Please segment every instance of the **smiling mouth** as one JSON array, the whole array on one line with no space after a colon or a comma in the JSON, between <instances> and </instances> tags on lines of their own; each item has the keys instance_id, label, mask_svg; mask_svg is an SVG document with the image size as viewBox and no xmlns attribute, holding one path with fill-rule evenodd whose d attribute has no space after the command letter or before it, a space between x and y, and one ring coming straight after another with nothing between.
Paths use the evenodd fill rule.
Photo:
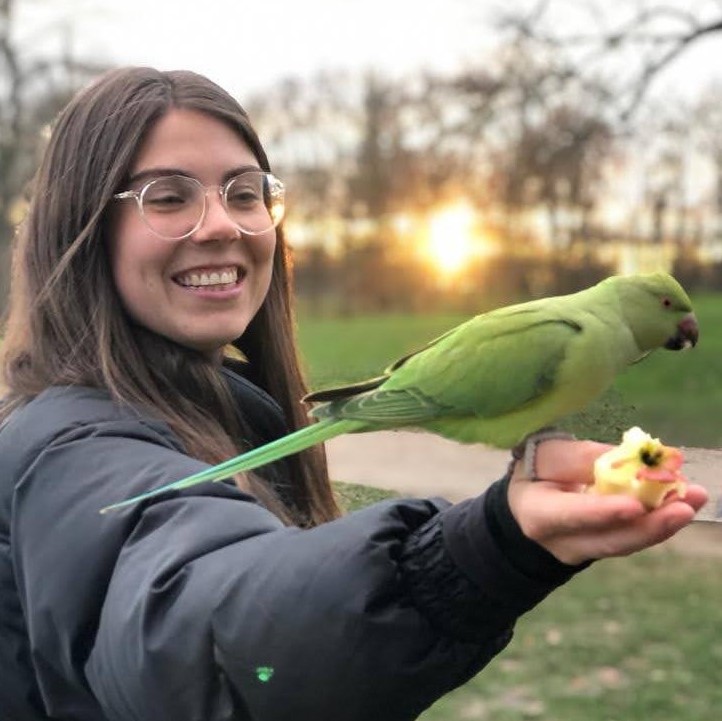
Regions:
<instances>
[{"instance_id":1,"label":"smiling mouth","mask_svg":"<svg viewBox=\"0 0 722 721\"><path fill-rule=\"evenodd\" d=\"M245 272L236 266L221 269L207 270L196 270L182 273L173 277L174 282L184 288L192 289L215 290L226 290L235 287L245 276Z\"/></svg>"}]
</instances>

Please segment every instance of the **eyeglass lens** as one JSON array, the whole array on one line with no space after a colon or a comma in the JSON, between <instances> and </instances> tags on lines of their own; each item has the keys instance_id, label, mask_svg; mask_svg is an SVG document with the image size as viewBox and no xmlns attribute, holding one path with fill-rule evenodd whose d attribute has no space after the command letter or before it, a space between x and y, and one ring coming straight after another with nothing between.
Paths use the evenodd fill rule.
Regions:
<instances>
[{"instance_id":1,"label":"eyeglass lens","mask_svg":"<svg viewBox=\"0 0 722 721\"><path fill-rule=\"evenodd\" d=\"M198 228L204 217L207 191L196 179L175 175L155 179L144 188L140 197L143 216L149 227L160 236L169 239L176 239L188 236ZM222 201L227 214L242 232L253 235L265 232L276 226L283 217L284 209L283 186L276 178L263 172L249 171L234 177L221 188Z\"/></svg>"}]
</instances>

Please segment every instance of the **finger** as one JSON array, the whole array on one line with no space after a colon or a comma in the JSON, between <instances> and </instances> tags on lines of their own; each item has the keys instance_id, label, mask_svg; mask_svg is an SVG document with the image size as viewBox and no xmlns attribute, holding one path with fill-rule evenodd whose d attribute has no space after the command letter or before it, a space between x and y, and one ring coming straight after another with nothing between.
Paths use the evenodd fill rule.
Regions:
<instances>
[{"instance_id":1,"label":"finger","mask_svg":"<svg viewBox=\"0 0 722 721\"><path fill-rule=\"evenodd\" d=\"M613 446L593 441L572 441L555 439L543 442L539 444L536 455L536 466L538 478L563 483L575 483L590 484L594 482L594 461ZM573 444L574 453L570 453L570 444Z\"/></svg>"},{"instance_id":2,"label":"finger","mask_svg":"<svg viewBox=\"0 0 722 721\"><path fill-rule=\"evenodd\" d=\"M509 490L509 501L524 533L531 538L543 544L548 538L601 531L626 523L646 513L645 509L639 501L631 497L620 495L603 496L585 493L560 493L557 484L545 482L532 483L511 484Z\"/></svg>"},{"instance_id":3,"label":"finger","mask_svg":"<svg viewBox=\"0 0 722 721\"><path fill-rule=\"evenodd\" d=\"M690 505L680 501L675 501L661 508L643 515L626 524L619 525L598 533L583 534L574 539L560 537L549 542L550 551L566 563L579 563L586 560L618 556L625 556L664 542L690 523L694 516L695 511Z\"/></svg>"},{"instance_id":4,"label":"finger","mask_svg":"<svg viewBox=\"0 0 722 721\"><path fill-rule=\"evenodd\" d=\"M524 503L539 510L549 507L549 516L543 520L545 532L550 535L569 534L579 532L605 530L620 524L625 524L637 518L654 513L633 497L621 494L599 495L592 493L571 493L559 494L557 485L549 482L540 482L527 489L528 497ZM694 516L708 501L708 494L705 488L699 485L692 484L687 487L684 497L673 496L667 499L663 507L676 503L689 506ZM543 517L539 516L538 521L541 526Z\"/></svg>"},{"instance_id":5,"label":"finger","mask_svg":"<svg viewBox=\"0 0 722 721\"><path fill-rule=\"evenodd\" d=\"M709 493L703 486L696 484L689 484L686 489L684 497L678 499L688 504L697 512L709 501Z\"/></svg>"}]
</instances>

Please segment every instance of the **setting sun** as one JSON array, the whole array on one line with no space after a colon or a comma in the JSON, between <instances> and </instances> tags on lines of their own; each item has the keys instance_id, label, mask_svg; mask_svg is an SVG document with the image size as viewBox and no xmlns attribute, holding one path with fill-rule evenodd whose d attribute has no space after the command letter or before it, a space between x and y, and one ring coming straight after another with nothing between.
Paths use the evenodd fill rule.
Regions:
<instances>
[{"instance_id":1,"label":"setting sun","mask_svg":"<svg viewBox=\"0 0 722 721\"><path fill-rule=\"evenodd\" d=\"M475 253L474 236L474 211L468 204L461 202L439 209L431 215L428 228L428 241L427 252L439 271L445 275L451 275L461 270L464 265Z\"/></svg>"}]
</instances>

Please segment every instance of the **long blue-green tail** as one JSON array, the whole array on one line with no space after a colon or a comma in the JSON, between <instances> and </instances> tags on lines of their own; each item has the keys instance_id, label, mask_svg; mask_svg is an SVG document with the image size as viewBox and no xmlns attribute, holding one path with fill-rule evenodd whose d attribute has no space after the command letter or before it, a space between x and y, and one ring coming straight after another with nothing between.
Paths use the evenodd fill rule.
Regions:
<instances>
[{"instance_id":1,"label":"long blue-green tail","mask_svg":"<svg viewBox=\"0 0 722 721\"><path fill-rule=\"evenodd\" d=\"M170 490L178 490L204 482L221 480L239 472L251 470L305 449L339 435L363 429L367 424L362 421L326 419L290 434L210 468L153 490L103 508L100 512L103 513L142 501Z\"/></svg>"}]
</instances>

